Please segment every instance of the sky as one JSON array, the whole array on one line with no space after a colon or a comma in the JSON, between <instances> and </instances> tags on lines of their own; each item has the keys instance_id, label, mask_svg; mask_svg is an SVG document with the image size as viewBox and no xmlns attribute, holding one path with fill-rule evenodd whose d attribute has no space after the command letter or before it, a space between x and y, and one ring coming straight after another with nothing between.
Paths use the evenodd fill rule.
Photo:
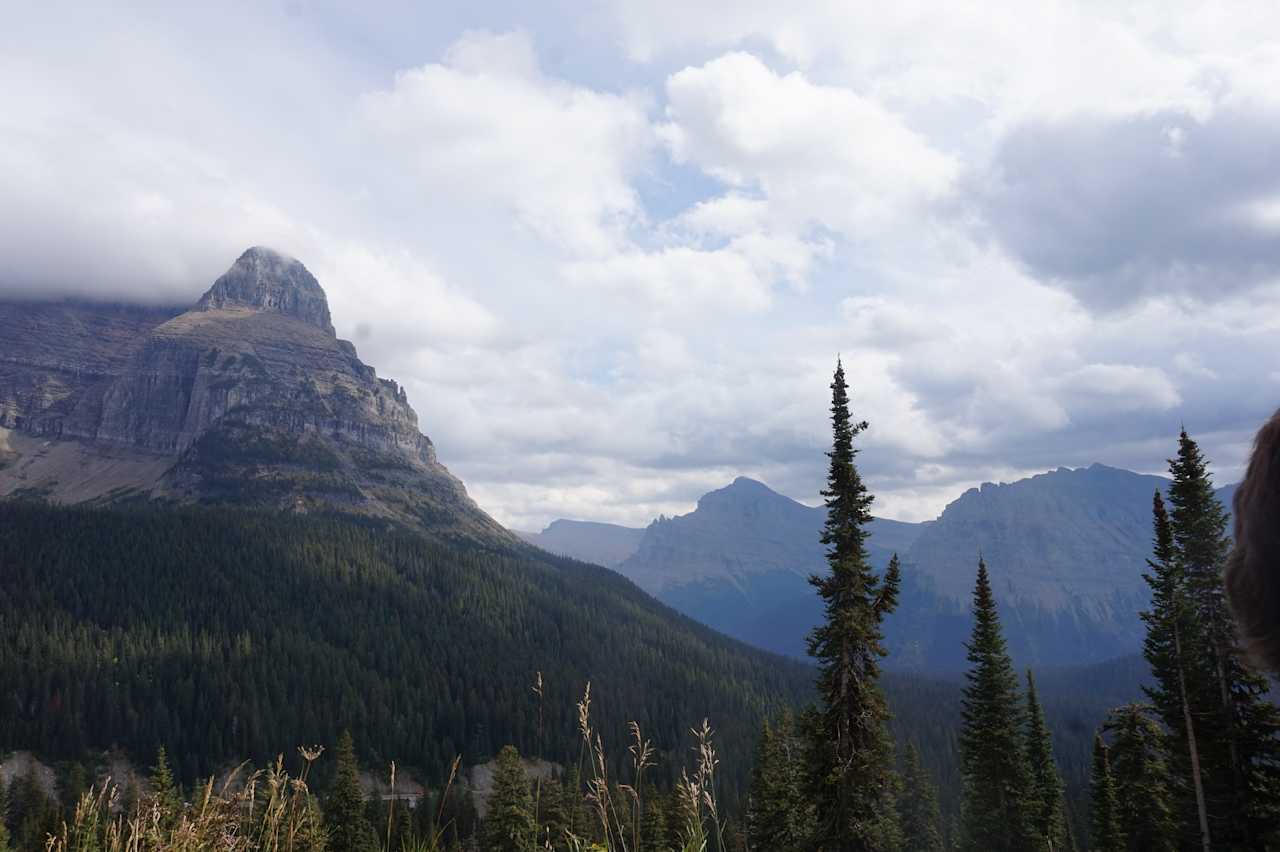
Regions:
<instances>
[{"instance_id":1,"label":"sky","mask_svg":"<svg viewBox=\"0 0 1280 852\"><path fill-rule=\"evenodd\" d=\"M402 382L442 460L500 522L531 530L561 516L636 525L691 509L698 496L745 474L812 504L824 482L831 372L842 357L856 415L869 421L858 462L882 516L926 520L972 485L1098 462L1150 473L1162 470L1183 424L1208 452L1220 483L1240 476L1254 429L1280 402L1280 14L1275 2L806 2L691 0L421 3L271 2L202 4L8 4L0 48L0 296L193 302L246 246L265 244L301 259L327 289L336 327L382 375Z\"/></svg>"}]
</instances>

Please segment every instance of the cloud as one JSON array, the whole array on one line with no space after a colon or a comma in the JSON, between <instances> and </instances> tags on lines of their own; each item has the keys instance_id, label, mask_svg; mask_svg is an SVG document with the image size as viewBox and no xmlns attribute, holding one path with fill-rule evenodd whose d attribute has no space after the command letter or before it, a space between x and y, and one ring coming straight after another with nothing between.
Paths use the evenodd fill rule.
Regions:
<instances>
[{"instance_id":1,"label":"cloud","mask_svg":"<svg viewBox=\"0 0 1280 852\"><path fill-rule=\"evenodd\" d=\"M694 164L731 187L758 191L768 200L771 211L797 223L811 222L855 237L876 230L948 192L957 166L879 104L846 88L816 85L799 72L779 75L750 53L732 52L699 66L682 69L667 79L667 124L660 130L676 161Z\"/></svg>"},{"instance_id":2,"label":"cloud","mask_svg":"<svg viewBox=\"0 0 1280 852\"><path fill-rule=\"evenodd\" d=\"M1273 349L1280 330L1280 286L1272 274L1280 200L1271 159L1280 80L1275 4L1124 6L995 4L979 15L954 5L818 2L790 8L760 0L579 4L386 7L376 15L268 1L74 15L33 3L8 16L1 37L0 116L0 292L191 302L248 244L267 243L300 257L328 289L338 328L382 374L403 382L443 460L500 519L535 528L560 515L639 523L688 510L699 495L743 473L813 503L824 478L829 374L840 352L852 377L856 412L872 421L859 461L885 515L928 518L968 486L1064 465L1103 463L1158 470L1184 420L1228 477L1239 467L1252 428L1277 404Z\"/></svg>"},{"instance_id":3,"label":"cloud","mask_svg":"<svg viewBox=\"0 0 1280 852\"><path fill-rule=\"evenodd\" d=\"M1272 214L1280 197L1280 170L1274 153L1280 143L1280 114L1221 110L1200 121L1181 111L1124 117L1080 116L1062 120L1028 123L1011 132L998 147L989 172L975 190L988 222L1003 245L1036 275L1065 288L1088 306L1105 309L1126 306L1147 297L1177 295L1201 301L1212 301L1275 279L1280 270L1280 224Z\"/></svg>"},{"instance_id":4,"label":"cloud","mask_svg":"<svg viewBox=\"0 0 1280 852\"><path fill-rule=\"evenodd\" d=\"M593 90L542 75L529 37L522 33L468 33L450 48L443 61L397 73L392 88L366 95L363 112L377 139L420 183L420 190L447 204L461 207L488 202L512 212L520 223L576 254L601 255L625 243L627 229L643 215L631 179L642 166L654 141L643 100Z\"/></svg>"}]
</instances>

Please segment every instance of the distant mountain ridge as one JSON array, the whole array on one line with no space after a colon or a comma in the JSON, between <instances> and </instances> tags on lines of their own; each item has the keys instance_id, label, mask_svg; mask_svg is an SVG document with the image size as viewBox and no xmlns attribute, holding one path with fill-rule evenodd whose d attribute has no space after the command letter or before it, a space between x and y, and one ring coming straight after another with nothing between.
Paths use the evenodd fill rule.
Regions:
<instances>
[{"instance_id":1,"label":"distant mountain ridge","mask_svg":"<svg viewBox=\"0 0 1280 852\"><path fill-rule=\"evenodd\" d=\"M896 551L905 566L902 605L886 627L895 665L932 670L950 670L962 667L972 585L979 553L986 559L1005 617L1011 647L1020 661L1042 665L1066 665L1099 661L1137 651L1143 634L1138 614L1150 596L1142 575L1150 551L1151 495L1168 487L1165 479L1096 464L1082 469L1063 468L1009 484L988 484L968 490L945 508L938 520L915 524L876 518L872 523L868 545L873 563L882 568ZM742 476L728 486L703 496L692 513L654 522L644 530L597 524L593 539L577 536L579 522L555 522L557 552L611 566L669 605L728 634L770 650L796 656L804 654L804 638L822 613L806 577L827 570L819 539L826 510L801 504ZM1218 490L1228 508L1234 485ZM527 540L546 547L540 535Z\"/></svg>"}]
</instances>

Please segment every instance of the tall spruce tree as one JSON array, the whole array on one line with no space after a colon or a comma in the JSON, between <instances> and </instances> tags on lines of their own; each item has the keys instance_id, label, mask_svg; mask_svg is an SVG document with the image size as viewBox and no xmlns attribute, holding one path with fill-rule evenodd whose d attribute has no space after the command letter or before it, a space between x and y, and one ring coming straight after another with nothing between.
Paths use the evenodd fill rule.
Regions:
<instances>
[{"instance_id":1,"label":"tall spruce tree","mask_svg":"<svg viewBox=\"0 0 1280 852\"><path fill-rule=\"evenodd\" d=\"M1100 735L1095 735L1090 783L1091 793L1090 852L1125 852L1125 841L1120 827L1116 787L1110 768L1108 750Z\"/></svg>"},{"instance_id":2,"label":"tall spruce tree","mask_svg":"<svg viewBox=\"0 0 1280 852\"><path fill-rule=\"evenodd\" d=\"M1039 849L1049 852L1063 852L1067 847L1067 836L1063 805L1064 786L1053 755L1051 733L1045 720L1043 708L1039 702L1032 671L1026 671L1027 688L1026 701L1027 709L1026 752L1031 774L1032 786L1029 797L1030 818Z\"/></svg>"},{"instance_id":3,"label":"tall spruce tree","mask_svg":"<svg viewBox=\"0 0 1280 852\"><path fill-rule=\"evenodd\" d=\"M1172 781L1164 757L1165 733L1151 717L1152 708L1146 705L1128 704L1111 711L1103 729L1113 738L1110 753L1110 766L1115 785L1117 802L1117 818L1128 852L1177 852L1179 828L1171 797Z\"/></svg>"},{"instance_id":4,"label":"tall spruce tree","mask_svg":"<svg viewBox=\"0 0 1280 852\"><path fill-rule=\"evenodd\" d=\"M944 845L941 830L941 816L936 787L931 777L921 764L919 753L915 743L909 743L906 750L902 783L898 806L904 841L903 849L909 852L942 852Z\"/></svg>"},{"instance_id":5,"label":"tall spruce tree","mask_svg":"<svg viewBox=\"0 0 1280 852\"><path fill-rule=\"evenodd\" d=\"M1231 544L1227 536L1227 516L1213 489L1206 460L1195 441L1183 429L1176 458L1170 460L1169 519L1174 545L1174 558L1181 571L1189 604L1198 629L1195 657L1203 663L1190 690L1194 716L1201 727L1200 756L1203 771L1205 800L1215 847L1265 850L1267 836L1280 820L1280 711L1268 700L1268 681L1248 669L1243 663L1237 646L1234 622L1226 602L1223 572Z\"/></svg>"},{"instance_id":6,"label":"tall spruce tree","mask_svg":"<svg viewBox=\"0 0 1280 852\"><path fill-rule=\"evenodd\" d=\"M866 544L873 500L856 469L854 440L869 424L851 421L848 390L842 365L838 360L832 384L831 416L833 437L825 499L827 517L821 538L831 572L810 577L824 605L824 621L808 637L808 653L817 660L820 704L810 732L812 784L817 818L815 848L828 852L864 852L895 848L899 840L894 794L893 748L887 725L890 714L879 684L880 659L886 655L880 624L896 606L901 572L895 555L882 579L877 576L869 561Z\"/></svg>"},{"instance_id":7,"label":"tall spruce tree","mask_svg":"<svg viewBox=\"0 0 1280 852\"><path fill-rule=\"evenodd\" d=\"M1204 788L1204 770L1200 756L1199 720L1195 698L1198 685L1204 683L1204 663L1194 652L1198 645L1199 627L1186 586L1185 574L1178 556L1171 523L1161 493L1156 491L1153 498L1153 558L1148 561L1149 571L1143 575L1152 591L1151 608L1140 615L1148 627L1142 650L1153 674L1154 684L1144 688L1167 732L1169 770L1174 781L1174 810L1183 815L1182 836L1195 839L1195 844L1204 852L1211 850L1212 839Z\"/></svg>"},{"instance_id":8,"label":"tall spruce tree","mask_svg":"<svg viewBox=\"0 0 1280 852\"><path fill-rule=\"evenodd\" d=\"M379 847L374 829L368 818L359 779L359 767L355 753L353 739L349 731L344 731L338 741L336 749L337 764L335 777L324 804L324 819L329 835L329 849L333 852L373 852Z\"/></svg>"},{"instance_id":9,"label":"tall spruce tree","mask_svg":"<svg viewBox=\"0 0 1280 852\"><path fill-rule=\"evenodd\" d=\"M534 848L536 831L530 782L519 754L514 746L508 745L502 749L497 759L492 789L488 802L488 811L482 826L482 839L485 852L528 852Z\"/></svg>"},{"instance_id":10,"label":"tall spruce tree","mask_svg":"<svg viewBox=\"0 0 1280 852\"><path fill-rule=\"evenodd\" d=\"M1032 780L1023 745L1021 708L1017 678L1005 643L985 562L980 560L974 594L974 628L967 648L970 667L963 692L960 742L963 780L961 848L973 852L1024 852L1037 847L1032 822Z\"/></svg>"}]
</instances>

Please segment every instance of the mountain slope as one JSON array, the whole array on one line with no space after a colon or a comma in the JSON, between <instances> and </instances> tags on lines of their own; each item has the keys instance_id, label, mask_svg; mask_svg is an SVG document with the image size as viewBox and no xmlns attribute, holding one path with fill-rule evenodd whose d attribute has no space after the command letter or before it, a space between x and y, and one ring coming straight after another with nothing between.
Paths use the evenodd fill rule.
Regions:
<instances>
[{"instance_id":1,"label":"mountain slope","mask_svg":"<svg viewBox=\"0 0 1280 852\"><path fill-rule=\"evenodd\" d=\"M228 502L300 511L334 508L416 526L433 534L512 543L515 539L471 501L461 483L441 465L402 389L360 361L352 344L336 338L322 287L301 263L261 247L247 250L190 310L125 308L83 304L9 303L0 308L0 492L70 503L152 499L186 503Z\"/></svg>"},{"instance_id":2,"label":"mountain slope","mask_svg":"<svg viewBox=\"0 0 1280 852\"><path fill-rule=\"evenodd\" d=\"M85 748L120 744L142 764L163 744L188 778L245 758L262 761L299 744L330 743L347 727L371 761L393 760L437 780L456 753L479 763L509 742L568 764L579 754L575 703L591 681L593 718L616 756L625 756L626 722L637 720L665 758L665 772L684 763L689 727L711 717L720 734L727 781L741 792L760 718L786 705L806 700L812 679L808 668L742 645L674 613L613 572L570 560L431 542L417 533L345 517L296 516L236 509L186 508L87 509L0 502L0 750L23 747L54 758L80 758ZM547 701L542 709L529 689L541 671ZM545 711L545 739L538 730Z\"/></svg>"},{"instance_id":3,"label":"mountain slope","mask_svg":"<svg viewBox=\"0 0 1280 852\"><path fill-rule=\"evenodd\" d=\"M875 519L868 545L873 564L882 568L896 551L905 565L901 607L885 625L894 666L936 670L963 668L969 598L979 553L986 557L1016 658L1027 663L1054 665L1099 661L1138 650L1143 633L1138 613L1150 599L1141 575L1150 549L1150 503L1153 492L1168 486L1165 479L1097 465L1081 470L1061 469L1017 482L971 489L947 507L937 521L915 524ZM804 506L751 480L740 478L726 488L705 495L692 513L656 522L646 529L635 553L618 563L616 569L673 607L728 634L779 653L803 656L805 635L821 618L821 607L805 578L826 568L819 539L824 509ZM1227 502L1235 486L1225 486L1218 495Z\"/></svg>"}]
</instances>

